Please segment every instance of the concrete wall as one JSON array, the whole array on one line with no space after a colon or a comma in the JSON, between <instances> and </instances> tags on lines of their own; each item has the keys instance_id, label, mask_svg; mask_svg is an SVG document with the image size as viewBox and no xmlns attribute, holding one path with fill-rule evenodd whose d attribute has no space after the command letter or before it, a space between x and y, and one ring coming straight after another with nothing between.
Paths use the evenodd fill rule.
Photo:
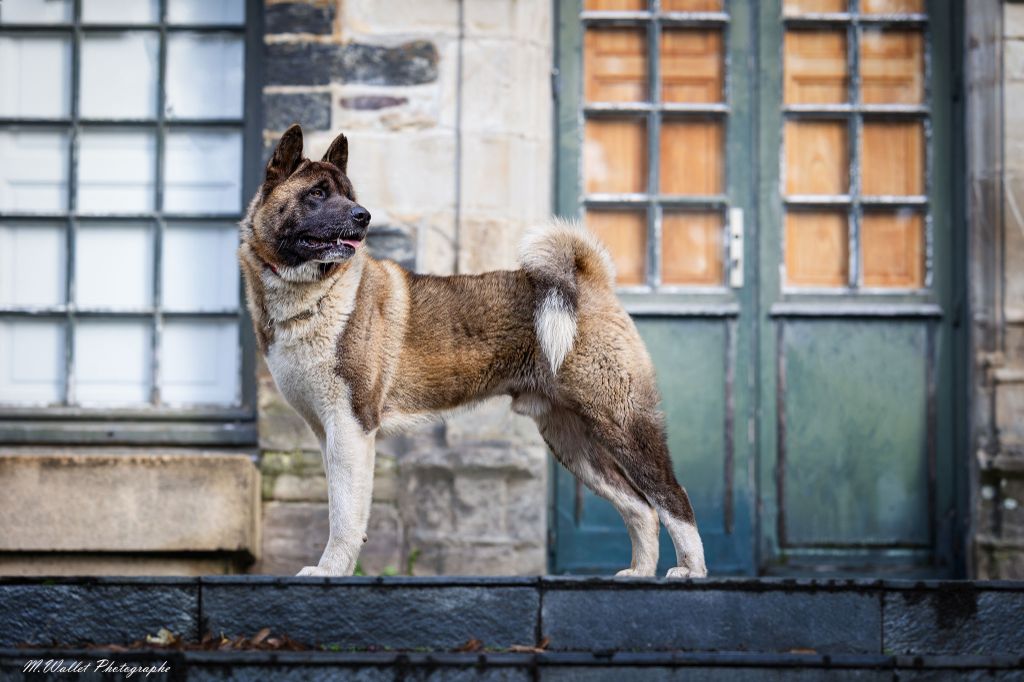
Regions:
<instances>
[{"instance_id":1,"label":"concrete wall","mask_svg":"<svg viewBox=\"0 0 1024 682\"><path fill-rule=\"evenodd\" d=\"M552 3L548 0L391 0L340 0L336 2L267 2L265 20L265 139L268 152L282 131L296 120L304 126L308 156L320 156L336 133L345 131L350 143L349 172L360 200L373 215L370 245L376 254L431 273L475 272L515 266L516 245L527 226L550 215L552 168L550 69L552 62ZM546 567L546 453L532 422L511 414L506 401L498 401L402 437L378 443L377 470L369 534L359 565L364 573L467 574L542 574ZM260 367L259 418L264 509L262 557L253 572L291 573L317 560L327 536L326 486L315 438L277 392L265 367Z\"/></svg>"}]
</instances>

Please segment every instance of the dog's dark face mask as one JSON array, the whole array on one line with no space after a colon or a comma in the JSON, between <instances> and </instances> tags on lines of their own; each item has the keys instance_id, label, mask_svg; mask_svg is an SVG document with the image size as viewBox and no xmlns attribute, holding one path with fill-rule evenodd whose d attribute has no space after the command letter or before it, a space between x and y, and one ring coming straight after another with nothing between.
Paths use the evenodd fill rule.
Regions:
<instances>
[{"instance_id":1,"label":"dog's dark face mask","mask_svg":"<svg viewBox=\"0 0 1024 682\"><path fill-rule=\"evenodd\" d=\"M303 139L301 128L294 124L282 136L266 168L266 177L259 194L259 205L254 215L253 230L257 250L263 258L273 265L293 267L312 262L326 264L344 261L352 257L365 239L371 217L369 212L357 203L352 184L346 174L348 151L347 139L341 134L335 139L319 163L302 157Z\"/></svg>"}]
</instances>

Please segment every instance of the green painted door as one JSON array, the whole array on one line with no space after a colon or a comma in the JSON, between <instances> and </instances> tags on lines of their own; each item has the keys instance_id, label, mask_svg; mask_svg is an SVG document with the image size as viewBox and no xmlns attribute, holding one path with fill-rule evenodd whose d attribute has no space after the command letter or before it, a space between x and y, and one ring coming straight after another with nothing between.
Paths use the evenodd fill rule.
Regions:
<instances>
[{"instance_id":1,"label":"green painted door","mask_svg":"<svg viewBox=\"0 0 1024 682\"><path fill-rule=\"evenodd\" d=\"M958 340L952 322L955 276L952 155L952 41L948 4L915 0L575 0L558 3L558 204L561 214L578 216L607 243L617 266L621 299L633 314L657 367L677 476L692 496L711 574L954 574L957 562L954 445L958 432L953 388ZM606 574L629 564L629 542L619 514L554 464L551 497L552 571ZM663 531L660 569L673 565L674 553Z\"/></svg>"}]
</instances>

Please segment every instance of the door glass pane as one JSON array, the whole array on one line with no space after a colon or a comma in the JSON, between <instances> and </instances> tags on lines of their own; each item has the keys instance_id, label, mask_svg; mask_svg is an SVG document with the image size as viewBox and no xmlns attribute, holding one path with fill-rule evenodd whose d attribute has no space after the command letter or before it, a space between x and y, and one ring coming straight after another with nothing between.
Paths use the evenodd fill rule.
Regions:
<instances>
[{"instance_id":1,"label":"door glass pane","mask_svg":"<svg viewBox=\"0 0 1024 682\"><path fill-rule=\"evenodd\" d=\"M669 285L721 285L723 281L723 223L722 214L715 212L664 212L662 222L662 282Z\"/></svg>"},{"instance_id":2,"label":"door glass pane","mask_svg":"<svg viewBox=\"0 0 1024 682\"><path fill-rule=\"evenodd\" d=\"M589 102L642 101L647 98L647 50L646 31L628 28L589 29L585 32L584 49L585 99Z\"/></svg>"},{"instance_id":3,"label":"door glass pane","mask_svg":"<svg viewBox=\"0 0 1024 682\"><path fill-rule=\"evenodd\" d=\"M720 30L673 29L663 31L660 52L662 83L662 99L666 102L701 103L715 103L723 100L723 59L722 34Z\"/></svg>"},{"instance_id":4,"label":"door glass pane","mask_svg":"<svg viewBox=\"0 0 1024 682\"><path fill-rule=\"evenodd\" d=\"M865 29L861 37L861 62L862 98L865 103L894 104L921 104L924 97L924 40L921 31L901 31Z\"/></svg>"},{"instance_id":5,"label":"door glass pane","mask_svg":"<svg viewBox=\"0 0 1024 682\"><path fill-rule=\"evenodd\" d=\"M616 120L594 119L585 123L584 164L585 185L587 193L638 193L647 191L647 134L646 123L641 119Z\"/></svg>"},{"instance_id":6,"label":"door glass pane","mask_svg":"<svg viewBox=\"0 0 1024 682\"><path fill-rule=\"evenodd\" d=\"M784 13L788 15L792 15L808 13L835 13L846 12L848 8L848 0L784 0Z\"/></svg>"},{"instance_id":7,"label":"door glass pane","mask_svg":"<svg viewBox=\"0 0 1024 682\"><path fill-rule=\"evenodd\" d=\"M153 210L155 165L155 136L152 132L125 130L90 130L82 133L80 140L79 167L78 210L87 213L139 213Z\"/></svg>"},{"instance_id":8,"label":"door glass pane","mask_svg":"<svg viewBox=\"0 0 1024 682\"><path fill-rule=\"evenodd\" d=\"M23 405L48 405L63 402L65 387L65 324L59 320L41 319L0 319L0 403Z\"/></svg>"},{"instance_id":9,"label":"door glass pane","mask_svg":"<svg viewBox=\"0 0 1024 682\"><path fill-rule=\"evenodd\" d=\"M0 117L29 117L52 118L67 117L70 112L70 98L71 48L70 40L66 37L45 35L28 37L10 36L0 36Z\"/></svg>"},{"instance_id":10,"label":"door glass pane","mask_svg":"<svg viewBox=\"0 0 1024 682\"><path fill-rule=\"evenodd\" d=\"M245 17L245 0L168 0L167 11L168 22L172 24L243 24Z\"/></svg>"},{"instance_id":11,"label":"door glass pane","mask_svg":"<svg viewBox=\"0 0 1024 682\"><path fill-rule=\"evenodd\" d=\"M166 114L170 118L240 118L242 114L244 53L242 39L215 35L210 36L186 33L175 33L168 36L167 51Z\"/></svg>"},{"instance_id":12,"label":"door glass pane","mask_svg":"<svg viewBox=\"0 0 1024 682\"><path fill-rule=\"evenodd\" d=\"M216 321L171 319L166 321L161 340L161 397L166 404L173 406L200 405L226 405L235 403L238 389L238 362L239 330L235 321Z\"/></svg>"},{"instance_id":13,"label":"door glass pane","mask_svg":"<svg viewBox=\"0 0 1024 682\"><path fill-rule=\"evenodd\" d=\"M151 322L147 319L109 319L105 320L81 319L77 322L74 337L75 369L76 378L75 387L78 403L85 406L109 406L145 403L150 400L152 359L151 336Z\"/></svg>"},{"instance_id":14,"label":"door glass pane","mask_svg":"<svg viewBox=\"0 0 1024 682\"><path fill-rule=\"evenodd\" d=\"M660 178L662 194L690 195L711 195L723 193L724 184L724 125L719 121L673 121L665 120L661 127L660 156Z\"/></svg>"},{"instance_id":15,"label":"door glass pane","mask_svg":"<svg viewBox=\"0 0 1024 682\"><path fill-rule=\"evenodd\" d=\"M147 223L109 224L87 222L80 225L78 230L75 257L75 295L77 305L86 308L142 308L152 305L154 255L152 227Z\"/></svg>"},{"instance_id":16,"label":"door glass pane","mask_svg":"<svg viewBox=\"0 0 1024 682\"><path fill-rule=\"evenodd\" d=\"M924 193L924 136L922 123L916 121L906 122L865 122L863 126L862 161L863 191L864 195L920 195Z\"/></svg>"},{"instance_id":17,"label":"door glass pane","mask_svg":"<svg viewBox=\"0 0 1024 682\"><path fill-rule=\"evenodd\" d=\"M849 190L848 131L846 121L790 121L785 124L785 181L786 193L790 195L846 195Z\"/></svg>"},{"instance_id":18,"label":"door glass pane","mask_svg":"<svg viewBox=\"0 0 1024 682\"><path fill-rule=\"evenodd\" d=\"M787 285L801 287L845 287L848 283L848 245L847 216L845 212L831 211L789 211L785 220L785 260Z\"/></svg>"},{"instance_id":19,"label":"door glass pane","mask_svg":"<svg viewBox=\"0 0 1024 682\"><path fill-rule=\"evenodd\" d=\"M63 212L67 207L69 152L68 134L62 132L18 129L0 130L0 212Z\"/></svg>"},{"instance_id":20,"label":"door glass pane","mask_svg":"<svg viewBox=\"0 0 1024 682\"><path fill-rule=\"evenodd\" d=\"M860 0L860 8L862 13L870 14L921 13L925 12L924 5L924 0Z\"/></svg>"},{"instance_id":21,"label":"door glass pane","mask_svg":"<svg viewBox=\"0 0 1024 682\"><path fill-rule=\"evenodd\" d=\"M871 287L918 288L924 285L925 252L924 223L921 213L910 208L894 211L869 211L864 213L861 223L863 286Z\"/></svg>"},{"instance_id":22,"label":"door glass pane","mask_svg":"<svg viewBox=\"0 0 1024 682\"><path fill-rule=\"evenodd\" d=\"M714 11L722 11L722 0L662 0L661 5L663 11L691 12Z\"/></svg>"},{"instance_id":23,"label":"door glass pane","mask_svg":"<svg viewBox=\"0 0 1024 682\"><path fill-rule=\"evenodd\" d=\"M156 23L159 19L159 5L158 0L131 0L127 2L123 0L82 0L82 23L123 24Z\"/></svg>"},{"instance_id":24,"label":"door glass pane","mask_svg":"<svg viewBox=\"0 0 1024 682\"><path fill-rule=\"evenodd\" d=\"M784 103L789 104L833 104L847 102L849 97L846 37L845 31L827 30L791 30L786 32L784 42Z\"/></svg>"},{"instance_id":25,"label":"door glass pane","mask_svg":"<svg viewBox=\"0 0 1024 682\"><path fill-rule=\"evenodd\" d=\"M218 224L171 223L166 226L163 249L162 291L164 309L176 311L232 310L238 307L239 295L235 257L238 230L235 226Z\"/></svg>"},{"instance_id":26,"label":"door glass pane","mask_svg":"<svg viewBox=\"0 0 1024 682\"><path fill-rule=\"evenodd\" d=\"M586 213L586 226L595 233L608 249L616 269L616 280L618 285L636 285L645 283L647 236L647 226L646 213L642 211L614 210L593 210Z\"/></svg>"},{"instance_id":27,"label":"door glass pane","mask_svg":"<svg viewBox=\"0 0 1024 682\"><path fill-rule=\"evenodd\" d=\"M0 306L50 306L64 303L65 287L66 226L62 223L18 223L6 222L0 224Z\"/></svg>"},{"instance_id":28,"label":"door glass pane","mask_svg":"<svg viewBox=\"0 0 1024 682\"><path fill-rule=\"evenodd\" d=\"M25 23L54 24L69 22L72 17L72 0L19 0L15 2L0 2L0 23L13 24Z\"/></svg>"},{"instance_id":29,"label":"door glass pane","mask_svg":"<svg viewBox=\"0 0 1024 682\"><path fill-rule=\"evenodd\" d=\"M123 119L154 118L156 106L159 35L154 32L128 32L115 34L87 34L82 43L80 101L81 115L85 118L112 118Z\"/></svg>"},{"instance_id":30,"label":"door glass pane","mask_svg":"<svg viewBox=\"0 0 1024 682\"><path fill-rule=\"evenodd\" d=\"M227 132L191 130L168 133L166 142L164 210L171 213L209 214L237 213L241 206L241 171L242 149L240 132Z\"/></svg>"}]
</instances>

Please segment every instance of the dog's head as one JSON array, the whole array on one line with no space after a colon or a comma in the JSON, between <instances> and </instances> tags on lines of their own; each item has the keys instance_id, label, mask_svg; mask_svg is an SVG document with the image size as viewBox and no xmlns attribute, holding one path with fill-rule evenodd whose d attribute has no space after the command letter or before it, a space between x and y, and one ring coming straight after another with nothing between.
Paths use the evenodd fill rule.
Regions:
<instances>
[{"instance_id":1,"label":"dog's head","mask_svg":"<svg viewBox=\"0 0 1024 682\"><path fill-rule=\"evenodd\" d=\"M247 218L243 223L243 239L258 256L274 269L299 267L308 264L328 264L346 261L354 255L366 236L371 216L365 208L357 203L353 187L346 173L348 153L347 139L342 133L336 137L320 161L312 161L303 157L303 135L300 126L294 124L282 135L266 168L265 179L250 208Z\"/></svg>"}]
</instances>

